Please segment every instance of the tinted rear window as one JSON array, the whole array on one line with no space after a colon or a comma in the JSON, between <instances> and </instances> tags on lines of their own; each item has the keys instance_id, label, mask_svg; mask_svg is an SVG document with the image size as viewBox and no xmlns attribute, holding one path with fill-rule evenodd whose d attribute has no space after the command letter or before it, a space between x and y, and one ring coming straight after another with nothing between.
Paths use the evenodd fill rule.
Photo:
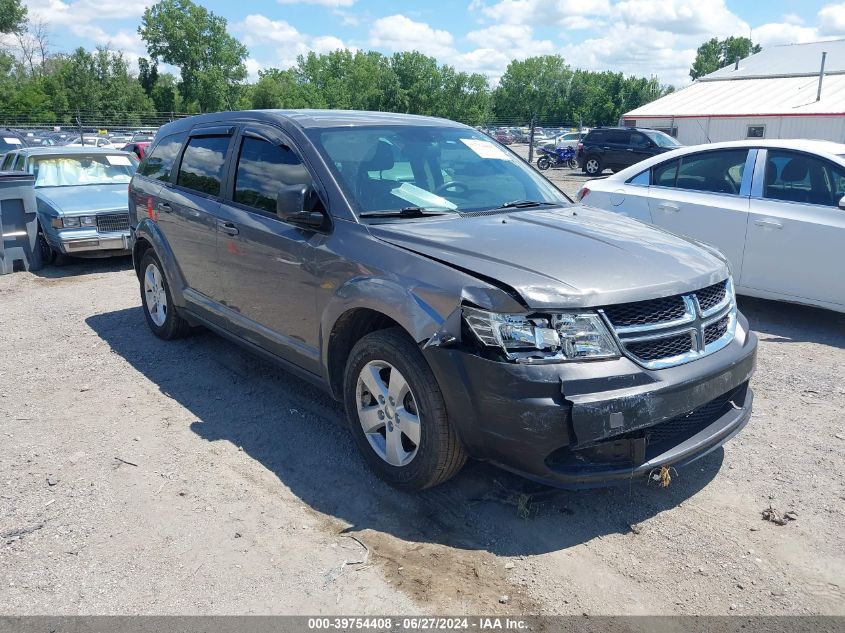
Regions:
<instances>
[{"instance_id":1,"label":"tinted rear window","mask_svg":"<svg viewBox=\"0 0 845 633\"><path fill-rule=\"evenodd\" d=\"M214 196L220 196L222 177L226 153L231 136L208 136L206 137L192 137L186 147L178 173L177 184L196 191Z\"/></svg>"},{"instance_id":2,"label":"tinted rear window","mask_svg":"<svg viewBox=\"0 0 845 633\"><path fill-rule=\"evenodd\" d=\"M173 166L177 158L183 142L186 137L186 133L180 133L166 136L145 159L141 164L138 170L138 173L153 179L164 181L168 181Z\"/></svg>"}]
</instances>

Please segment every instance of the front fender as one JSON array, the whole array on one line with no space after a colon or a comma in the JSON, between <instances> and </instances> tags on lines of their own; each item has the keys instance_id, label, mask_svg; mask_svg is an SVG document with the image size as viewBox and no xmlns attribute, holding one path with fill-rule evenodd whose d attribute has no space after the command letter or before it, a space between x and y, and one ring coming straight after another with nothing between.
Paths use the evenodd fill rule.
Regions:
<instances>
[{"instance_id":1,"label":"front fender","mask_svg":"<svg viewBox=\"0 0 845 633\"><path fill-rule=\"evenodd\" d=\"M159 226L151 218L142 218L133 230L133 264L140 279L140 255L142 251L140 247L142 240L151 244L154 251L162 264L163 272L169 287L174 304L179 307L185 307L184 290L186 286L184 277L179 267L173 252Z\"/></svg>"}]
</instances>

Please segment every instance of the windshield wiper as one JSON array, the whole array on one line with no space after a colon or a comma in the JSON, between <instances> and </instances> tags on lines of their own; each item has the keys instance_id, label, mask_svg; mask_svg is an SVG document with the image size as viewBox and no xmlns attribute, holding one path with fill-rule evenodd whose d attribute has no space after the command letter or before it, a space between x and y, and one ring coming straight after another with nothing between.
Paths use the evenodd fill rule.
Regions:
<instances>
[{"instance_id":1,"label":"windshield wiper","mask_svg":"<svg viewBox=\"0 0 845 633\"><path fill-rule=\"evenodd\" d=\"M448 211L441 211L430 209L423 207L406 207L398 210L367 212L360 213L358 217L365 218L383 217L388 218L392 217L407 218L413 218L433 216L446 215Z\"/></svg>"},{"instance_id":2,"label":"windshield wiper","mask_svg":"<svg viewBox=\"0 0 845 633\"><path fill-rule=\"evenodd\" d=\"M516 208L527 208L543 206L560 206L556 203L542 201L524 200L515 200L513 201L507 202L498 207L499 209Z\"/></svg>"}]
</instances>

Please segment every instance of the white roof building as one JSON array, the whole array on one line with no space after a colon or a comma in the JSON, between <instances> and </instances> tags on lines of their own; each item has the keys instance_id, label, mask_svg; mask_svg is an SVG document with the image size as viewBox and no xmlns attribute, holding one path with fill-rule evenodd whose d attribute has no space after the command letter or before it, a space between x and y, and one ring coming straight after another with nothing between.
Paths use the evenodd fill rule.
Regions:
<instances>
[{"instance_id":1,"label":"white roof building","mask_svg":"<svg viewBox=\"0 0 845 633\"><path fill-rule=\"evenodd\" d=\"M805 44L774 46L703 77L687 87L626 113L623 117L624 125L656 128L672 133L685 145L750 138L813 138L845 142L845 39ZM825 56L824 75L820 74L823 52Z\"/></svg>"}]
</instances>

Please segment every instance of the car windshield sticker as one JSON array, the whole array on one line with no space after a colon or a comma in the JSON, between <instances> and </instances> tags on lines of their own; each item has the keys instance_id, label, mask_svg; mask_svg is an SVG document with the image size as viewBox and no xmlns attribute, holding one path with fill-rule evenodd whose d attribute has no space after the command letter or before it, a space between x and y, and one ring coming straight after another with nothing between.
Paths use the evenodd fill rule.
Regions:
<instances>
[{"instance_id":1,"label":"car windshield sticker","mask_svg":"<svg viewBox=\"0 0 845 633\"><path fill-rule=\"evenodd\" d=\"M510 156L505 152L495 145L493 143L478 139L466 139L462 138L461 141L481 158L491 159L510 160Z\"/></svg>"},{"instance_id":2,"label":"car windshield sticker","mask_svg":"<svg viewBox=\"0 0 845 633\"><path fill-rule=\"evenodd\" d=\"M107 155L106 159L110 165L115 166L131 166L130 158L126 156L114 155Z\"/></svg>"},{"instance_id":3,"label":"car windshield sticker","mask_svg":"<svg viewBox=\"0 0 845 633\"><path fill-rule=\"evenodd\" d=\"M22 143L20 139L12 137L4 137L3 139L7 144L18 145L22 145Z\"/></svg>"}]
</instances>

